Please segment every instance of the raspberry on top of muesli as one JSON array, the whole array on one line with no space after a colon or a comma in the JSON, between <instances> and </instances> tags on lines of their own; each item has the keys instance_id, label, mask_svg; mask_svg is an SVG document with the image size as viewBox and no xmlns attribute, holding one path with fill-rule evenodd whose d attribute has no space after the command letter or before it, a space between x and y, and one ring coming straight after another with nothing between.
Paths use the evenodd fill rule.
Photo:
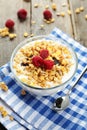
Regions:
<instances>
[{"instance_id":1,"label":"raspberry on top of muesli","mask_svg":"<svg viewBox=\"0 0 87 130\"><path fill-rule=\"evenodd\" d=\"M72 65L73 65L72 55L69 49L65 46L61 44L59 44L53 41L47 40L38 40L33 42L32 42L25 45L19 49L14 58L13 65L13 67L17 76L18 76L21 81L30 86L39 87L47 88L61 84L63 82L62 80L65 74L68 74Z\"/></svg>"}]
</instances>

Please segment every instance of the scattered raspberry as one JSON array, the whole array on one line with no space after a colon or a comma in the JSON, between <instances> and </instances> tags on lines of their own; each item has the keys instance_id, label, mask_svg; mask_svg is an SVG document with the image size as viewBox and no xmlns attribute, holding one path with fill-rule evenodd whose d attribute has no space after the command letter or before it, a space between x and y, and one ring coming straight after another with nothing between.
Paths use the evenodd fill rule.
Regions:
<instances>
[{"instance_id":1,"label":"scattered raspberry","mask_svg":"<svg viewBox=\"0 0 87 130\"><path fill-rule=\"evenodd\" d=\"M52 19L52 14L49 10L45 10L43 13L44 19L48 20L48 21Z\"/></svg>"},{"instance_id":2,"label":"scattered raspberry","mask_svg":"<svg viewBox=\"0 0 87 130\"><path fill-rule=\"evenodd\" d=\"M20 9L17 13L19 19L24 20L26 19L27 15L27 11L24 9Z\"/></svg>"},{"instance_id":3,"label":"scattered raspberry","mask_svg":"<svg viewBox=\"0 0 87 130\"><path fill-rule=\"evenodd\" d=\"M53 68L54 62L55 61L49 60L44 60L44 68L50 70Z\"/></svg>"},{"instance_id":4,"label":"scattered raspberry","mask_svg":"<svg viewBox=\"0 0 87 130\"><path fill-rule=\"evenodd\" d=\"M39 67L43 67L43 65L44 61L42 57L38 56L34 56L32 59L32 62L34 66Z\"/></svg>"},{"instance_id":5,"label":"scattered raspberry","mask_svg":"<svg viewBox=\"0 0 87 130\"><path fill-rule=\"evenodd\" d=\"M44 49L40 51L40 56L44 59L48 57L49 55L49 51L45 49Z\"/></svg>"},{"instance_id":6,"label":"scattered raspberry","mask_svg":"<svg viewBox=\"0 0 87 130\"><path fill-rule=\"evenodd\" d=\"M13 20L9 19L8 19L5 24L5 26L9 28L9 29L13 29L13 28L15 24Z\"/></svg>"}]
</instances>

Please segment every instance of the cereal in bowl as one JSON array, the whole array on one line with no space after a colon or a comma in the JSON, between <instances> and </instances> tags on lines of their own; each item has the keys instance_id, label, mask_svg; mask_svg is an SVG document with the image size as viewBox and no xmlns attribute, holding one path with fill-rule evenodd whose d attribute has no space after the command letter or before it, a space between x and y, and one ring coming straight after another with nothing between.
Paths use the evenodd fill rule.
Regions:
<instances>
[{"instance_id":1,"label":"cereal in bowl","mask_svg":"<svg viewBox=\"0 0 87 130\"><path fill-rule=\"evenodd\" d=\"M59 85L66 81L70 76L70 73L74 73L71 71L73 70L74 62L72 54L69 48L62 44L59 44L53 41L49 40L38 40L31 42L25 45L18 50L13 60L13 66L15 73L20 80L22 82L28 85L33 87L48 88Z\"/></svg>"}]
</instances>

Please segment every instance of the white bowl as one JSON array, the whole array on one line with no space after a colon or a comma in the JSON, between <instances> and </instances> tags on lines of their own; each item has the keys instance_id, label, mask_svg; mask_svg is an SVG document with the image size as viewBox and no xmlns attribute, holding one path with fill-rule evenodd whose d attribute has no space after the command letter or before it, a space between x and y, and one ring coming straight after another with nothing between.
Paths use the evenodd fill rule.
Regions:
<instances>
[{"instance_id":1,"label":"white bowl","mask_svg":"<svg viewBox=\"0 0 87 130\"><path fill-rule=\"evenodd\" d=\"M66 42L59 39L55 39L47 38L47 36L35 36L37 37L28 38L19 44L14 50L11 57L10 64L11 70L14 76L17 81L21 86L22 88L30 92L31 93L32 93L39 96L48 96L52 94L54 94L64 89L71 81L77 70L78 61L77 58L76 54L71 46ZM61 44L67 47L68 47L68 48L72 54L74 62L74 66L73 71L71 75L70 74L68 79L67 77L67 81L66 79L62 84L48 88L36 87L28 85L27 84L22 82L16 74L13 67L13 61L16 54L19 49L25 45L33 41L37 41L35 40L51 40L55 42L58 42L58 44Z\"/></svg>"}]
</instances>

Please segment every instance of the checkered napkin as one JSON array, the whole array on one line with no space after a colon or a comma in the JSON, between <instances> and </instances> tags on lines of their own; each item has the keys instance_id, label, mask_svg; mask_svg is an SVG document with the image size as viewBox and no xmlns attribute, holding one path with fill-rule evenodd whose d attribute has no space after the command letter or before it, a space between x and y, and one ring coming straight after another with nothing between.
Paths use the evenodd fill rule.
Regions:
<instances>
[{"instance_id":1,"label":"checkered napkin","mask_svg":"<svg viewBox=\"0 0 87 130\"><path fill-rule=\"evenodd\" d=\"M70 130L86 130L87 128L87 72L85 73L76 86L73 90L70 96L70 104L64 111L56 112L52 109L55 99L60 96L65 94L68 89L69 86L70 88L72 83L73 85L74 83L74 82L79 76L83 69L87 64L87 48L84 47L72 39L60 30L56 28L55 28L49 36L50 39L57 38L59 41L59 39L69 43L74 49L76 51L78 58L78 63L79 63L77 72L70 85L66 86L66 87L62 93L62 91L50 96L41 97L35 96L30 93L26 92L28 93L24 96L22 96L20 92L22 88L20 87L22 86L18 85L13 76L13 75L10 70L9 63L0 68L0 80L5 82L7 85L9 89L7 92L2 92L4 91L0 90L0 104L5 106L6 108L9 112L14 118L14 119L15 120L11 121L7 118L9 117L3 118L2 118L0 114L0 120L1 122L7 129L12 130L28 130L26 129L35 130L65 130L63 129Z\"/></svg>"}]
</instances>

